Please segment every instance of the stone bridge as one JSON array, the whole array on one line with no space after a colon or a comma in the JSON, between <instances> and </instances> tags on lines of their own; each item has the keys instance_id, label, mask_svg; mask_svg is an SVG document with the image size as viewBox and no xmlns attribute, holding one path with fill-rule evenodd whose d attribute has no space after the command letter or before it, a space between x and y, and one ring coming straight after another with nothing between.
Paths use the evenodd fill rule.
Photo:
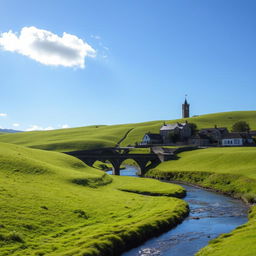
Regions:
<instances>
[{"instance_id":1,"label":"stone bridge","mask_svg":"<svg viewBox=\"0 0 256 256\"><path fill-rule=\"evenodd\" d=\"M145 154L141 154L137 153L137 154L130 153L131 148L127 147L123 148L117 147L119 148L104 148L92 150L87 150L68 152L64 152L75 157L81 160L89 166L93 166L95 161L100 161L105 162L107 161L111 163L113 167L113 175L120 175L120 167L123 161L130 159L134 160L138 164L139 168L139 175L144 175L147 170L155 166L161 162L166 160L175 159L175 155L171 153L167 154L157 150L151 149L151 153Z\"/></svg>"}]
</instances>

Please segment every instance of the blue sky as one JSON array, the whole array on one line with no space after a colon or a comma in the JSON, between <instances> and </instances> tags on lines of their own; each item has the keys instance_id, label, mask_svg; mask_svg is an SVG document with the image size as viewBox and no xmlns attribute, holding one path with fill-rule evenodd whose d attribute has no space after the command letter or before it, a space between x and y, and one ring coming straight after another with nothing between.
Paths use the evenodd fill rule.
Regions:
<instances>
[{"instance_id":1,"label":"blue sky","mask_svg":"<svg viewBox=\"0 0 256 256\"><path fill-rule=\"evenodd\" d=\"M255 74L256 62L256 17L256 0L163 0L159 1L145 0L114 1L92 0L71 1L63 0L26 1L2 0L0 4L0 86L1 90L0 113L0 127L25 130L83 126L95 124L113 124L175 119L181 116L181 106L186 93L191 106L191 115L238 110L255 110L256 78ZM62 46L62 40L49 48L41 44L31 49L18 48L15 42L13 43L15 50L6 50L11 44L12 36L3 44L3 33L8 32L18 38L25 27L31 32L33 26L36 31L44 30L59 38L65 33L73 36L76 43L81 39L85 52L72 49L67 56L68 49ZM58 52L59 61L51 58L55 48ZM91 52L87 47L91 47Z\"/></svg>"}]
</instances>

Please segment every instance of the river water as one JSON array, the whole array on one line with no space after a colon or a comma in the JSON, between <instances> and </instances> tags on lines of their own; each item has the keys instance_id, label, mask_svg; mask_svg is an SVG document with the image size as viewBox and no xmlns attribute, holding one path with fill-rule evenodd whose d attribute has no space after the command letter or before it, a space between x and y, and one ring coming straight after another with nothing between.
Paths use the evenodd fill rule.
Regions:
<instances>
[{"instance_id":1,"label":"river water","mask_svg":"<svg viewBox=\"0 0 256 256\"><path fill-rule=\"evenodd\" d=\"M239 226L247 222L247 217L248 207L240 201L220 194L195 187L186 185L181 185L187 190L187 196L183 199L188 202L190 209L190 214L184 221L175 228L157 237L150 239L142 245L122 254L122 256L192 256L201 248L207 245L209 241L223 233L227 233ZM132 167L128 167L121 171L121 175L130 176L136 176L136 169Z\"/></svg>"}]
</instances>

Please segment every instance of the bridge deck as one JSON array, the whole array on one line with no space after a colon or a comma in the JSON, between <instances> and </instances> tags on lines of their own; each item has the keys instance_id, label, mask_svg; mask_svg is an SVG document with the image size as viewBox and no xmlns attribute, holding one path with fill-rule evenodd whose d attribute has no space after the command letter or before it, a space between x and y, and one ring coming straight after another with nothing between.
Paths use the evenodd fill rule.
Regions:
<instances>
[{"instance_id":1,"label":"bridge deck","mask_svg":"<svg viewBox=\"0 0 256 256\"><path fill-rule=\"evenodd\" d=\"M140 153L132 154L134 153L129 154L130 147L126 147L124 148L104 148L92 150L85 150L69 152L65 153L78 158L84 162L88 165L93 166L94 162L98 160L103 162L108 161L112 164L114 173L118 175L120 170L120 166L124 160L133 159L137 163L141 170L141 174L143 174L149 166L155 165L163 161L173 159L176 157L172 154L166 154L166 152L162 152L158 154L154 153L144 154L138 154Z\"/></svg>"}]
</instances>

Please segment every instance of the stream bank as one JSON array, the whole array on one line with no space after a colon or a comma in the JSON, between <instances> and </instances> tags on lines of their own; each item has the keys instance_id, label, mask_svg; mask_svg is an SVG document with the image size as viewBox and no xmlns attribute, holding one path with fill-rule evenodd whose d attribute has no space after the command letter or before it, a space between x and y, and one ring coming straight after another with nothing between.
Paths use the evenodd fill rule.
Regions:
<instances>
[{"instance_id":1,"label":"stream bank","mask_svg":"<svg viewBox=\"0 0 256 256\"><path fill-rule=\"evenodd\" d=\"M190 207L190 214L183 222L173 229L157 237L151 239L142 245L121 255L124 256L181 256L192 256L203 247L207 245L209 241L224 233L228 233L237 227L247 222L247 217L248 207L239 200L220 194L200 188L186 185L182 185L187 189L187 196L183 199L188 202ZM136 169L129 167L121 171L121 175L136 176Z\"/></svg>"}]
</instances>

